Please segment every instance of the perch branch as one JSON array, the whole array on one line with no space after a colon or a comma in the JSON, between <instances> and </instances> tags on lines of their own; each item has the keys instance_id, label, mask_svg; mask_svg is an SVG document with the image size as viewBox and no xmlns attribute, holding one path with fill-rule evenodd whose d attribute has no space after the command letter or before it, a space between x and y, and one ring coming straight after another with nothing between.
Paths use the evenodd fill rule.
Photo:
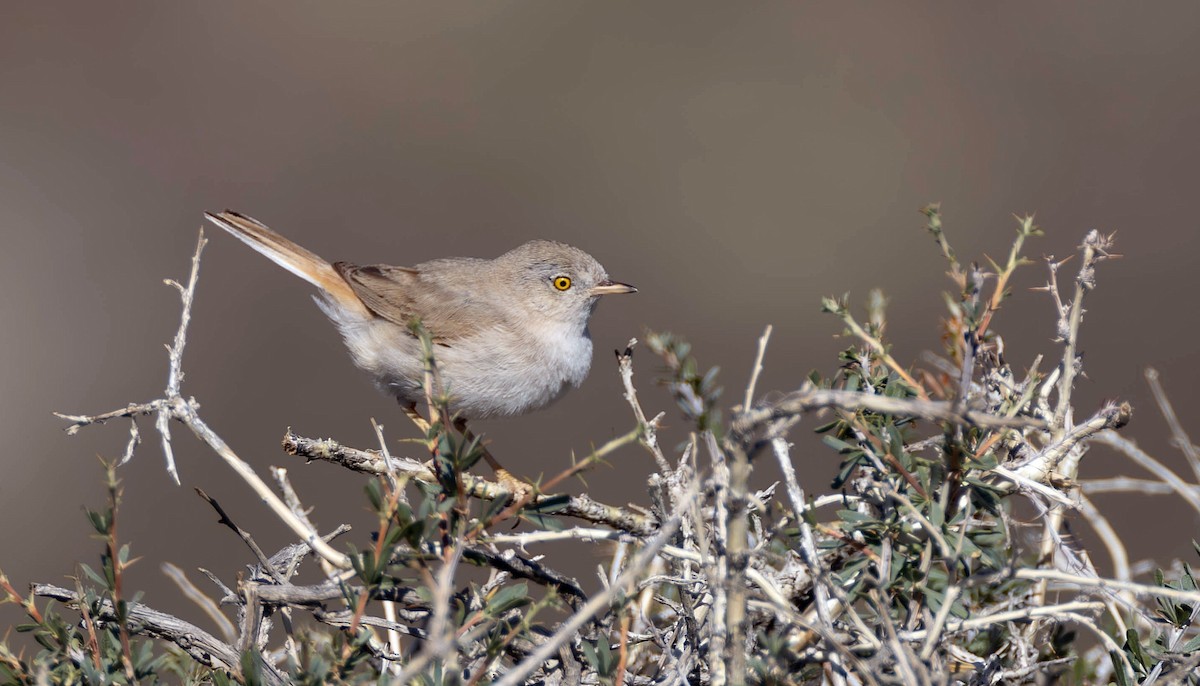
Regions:
<instances>
[{"instance_id":1,"label":"perch branch","mask_svg":"<svg viewBox=\"0 0 1200 686\"><path fill-rule=\"evenodd\" d=\"M624 508L597 502L587 496L537 495L526 507L532 509L553 506L552 514L568 516L598 524L602 524L640 536L647 536L657 531L657 523L653 517ZM282 439L283 450L291 455L334 463L360 473L382 475L387 469L384 459L377 451L358 449L344 446L332 439L317 439L301 437L289 430ZM512 494L499 484L468 474L462 474L463 481L467 494L473 497L489 500L510 498ZM418 461L393 455L390 460L396 470L424 482L434 482L435 478L424 464Z\"/></svg>"}]
</instances>

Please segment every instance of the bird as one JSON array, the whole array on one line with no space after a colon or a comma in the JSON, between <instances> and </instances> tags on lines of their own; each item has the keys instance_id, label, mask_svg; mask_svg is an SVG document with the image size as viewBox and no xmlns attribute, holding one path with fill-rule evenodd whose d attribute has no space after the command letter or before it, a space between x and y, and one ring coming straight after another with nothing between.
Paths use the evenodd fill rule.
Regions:
<instances>
[{"instance_id":1,"label":"bird","mask_svg":"<svg viewBox=\"0 0 1200 686\"><path fill-rule=\"evenodd\" d=\"M425 398L425 354L413 325L418 322L431 337L437 366L450 411L462 421L521 415L545 407L585 380L591 365L593 346L588 324L601 296L637 292L635 286L611 280L603 266L584 250L548 239L529 241L493 259L455 257L436 259L409 267L327 261L249 216L227 210L205 213L206 218L285 269L319 289L314 299L341 335L355 365L367 372L382 391L393 396L411 415Z\"/></svg>"}]
</instances>

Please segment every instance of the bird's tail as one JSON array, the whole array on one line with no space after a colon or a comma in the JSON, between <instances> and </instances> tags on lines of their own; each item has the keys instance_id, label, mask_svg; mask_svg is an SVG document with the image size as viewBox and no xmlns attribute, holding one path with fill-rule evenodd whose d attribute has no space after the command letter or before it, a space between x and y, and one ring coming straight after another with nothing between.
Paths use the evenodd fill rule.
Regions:
<instances>
[{"instance_id":1,"label":"bird's tail","mask_svg":"<svg viewBox=\"0 0 1200 686\"><path fill-rule=\"evenodd\" d=\"M232 211L226 210L219 213L205 213L206 218L290 272L300 277L319 288L332 304L356 314L367 316L370 312L347 283L331 264L314 253L293 242L256 220Z\"/></svg>"}]
</instances>

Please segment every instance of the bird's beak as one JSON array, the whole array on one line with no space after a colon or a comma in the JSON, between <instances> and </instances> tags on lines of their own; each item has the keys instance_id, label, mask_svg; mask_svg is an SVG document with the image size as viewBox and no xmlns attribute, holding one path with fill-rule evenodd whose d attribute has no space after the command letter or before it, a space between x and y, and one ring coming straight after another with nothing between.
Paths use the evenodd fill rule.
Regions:
<instances>
[{"instance_id":1,"label":"bird's beak","mask_svg":"<svg viewBox=\"0 0 1200 686\"><path fill-rule=\"evenodd\" d=\"M590 294L595 295L617 294L634 293L638 291L634 286L609 280L605 280L591 289Z\"/></svg>"}]
</instances>

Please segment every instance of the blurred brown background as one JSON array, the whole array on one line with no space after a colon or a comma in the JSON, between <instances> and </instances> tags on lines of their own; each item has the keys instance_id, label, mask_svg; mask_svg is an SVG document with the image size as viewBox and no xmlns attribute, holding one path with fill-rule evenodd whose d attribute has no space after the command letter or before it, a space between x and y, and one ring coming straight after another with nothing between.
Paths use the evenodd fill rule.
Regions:
<instances>
[{"instance_id":1,"label":"blurred brown background","mask_svg":"<svg viewBox=\"0 0 1200 686\"><path fill-rule=\"evenodd\" d=\"M609 352L648 327L687 335L703 363L720 365L730 404L740 397L763 325L776 325L760 390L795 388L810 369L833 370L841 326L817 311L820 295L849 293L860 308L873 286L887 291L895 354L904 361L937 349L944 265L916 209L943 200L949 236L962 257L1004 256L1016 229L1011 213L1034 212L1049 235L1030 244L1031 256L1069 254L1088 228L1116 231L1124 259L1104 265L1082 329L1087 368L1079 408L1120 396L1139 409L1127 433L1181 470L1140 375L1147 365L1161 369L1186 426L1199 435L1195 307L1200 96L1200 6L1194 3L1034 5L958 3L853 4L488 2L484 3L145 3L7 3L0 29L0 297L3 452L0 465L0 565L16 582L56 581L99 554L81 509L102 504L101 473L94 456L120 454L128 426L122 423L67 438L50 411L96 412L156 397L165 384L165 344L178 324L178 298L160 280L185 276L202 210L229 207L254 215L328 258L408 264L443 255L493 256L531 237L555 238L583 247L641 293L603 303L592 326L598 356L587 384L535 416L482 424L496 454L526 475L559 470L577 453L632 427ZM301 282L214 229L204 262L185 366L185 391L201 400L204 418L265 475L268 464L285 464L324 531L346 520L368 531L361 477L324 465L295 464L276 447L284 428L372 447L370 416L380 418L393 438L414 435L409 425L351 364ZM144 558L128 581L158 607L193 614L157 570L162 561L209 568L230 580L250 556L190 488L204 487L270 551L290 541L248 489L183 429L174 432L184 488L169 483L149 422L141 422L147 441L127 468L121 536ZM1135 557L1187 556L1197 519L1174 498L1099 500L1124 529ZM1027 290L1046 278L1041 265L1018 272L1016 296L996 321L1017 364L1057 350L1049 300ZM648 457L632 448L589 477L589 490L601 500L643 503ZM656 363L643 351L636 368L648 411L668 410L671 446L684 429L667 397L651 386ZM798 450L806 486L825 490L837 463L828 450ZM1140 473L1097 452L1086 474ZM597 585L586 563L575 567L587 589Z\"/></svg>"}]
</instances>

